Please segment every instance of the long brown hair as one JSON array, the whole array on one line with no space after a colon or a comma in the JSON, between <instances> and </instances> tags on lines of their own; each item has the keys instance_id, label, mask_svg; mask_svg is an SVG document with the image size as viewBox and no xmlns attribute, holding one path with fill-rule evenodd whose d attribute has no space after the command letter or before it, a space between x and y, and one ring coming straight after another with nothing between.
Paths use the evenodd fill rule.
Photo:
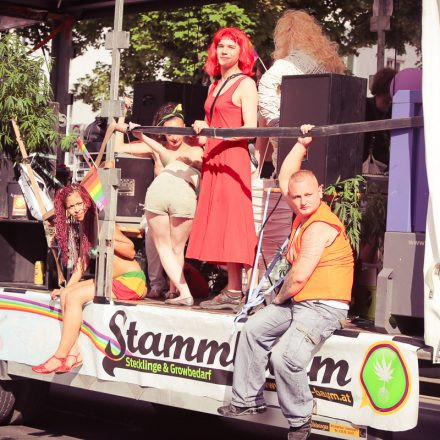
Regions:
<instances>
[{"instance_id":1,"label":"long brown hair","mask_svg":"<svg viewBox=\"0 0 440 440\"><path fill-rule=\"evenodd\" d=\"M331 41L324 33L323 28L315 18L303 10L291 10L286 11L278 21L274 31L274 39L275 49L272 55L275 60L283 58L296 50L301 51L314 58L316 62L328 72L337 73L342 73L347 69L338 54L338 47L336 43Z\"/></svg>"}]
</instances>

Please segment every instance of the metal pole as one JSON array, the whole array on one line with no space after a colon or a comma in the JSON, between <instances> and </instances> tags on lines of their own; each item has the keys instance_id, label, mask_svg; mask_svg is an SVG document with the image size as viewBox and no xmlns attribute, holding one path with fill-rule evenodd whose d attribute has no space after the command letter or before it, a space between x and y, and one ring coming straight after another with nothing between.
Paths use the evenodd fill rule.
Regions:
<instances>
[{"instance_id":1,"label":"metal pole","mask_svg":"<svg viewBox=\"0 0 440 440\"><path fill-rule=\"evenodd\" d=\"M377 71L385 67L385 63L384 55L385 49L385 31L390 30L390 18L392 14L393 10L393 0L374 0L373 5L373 12L372 16L370 20L370 30L377 33Z\"/></svg>"},{"instance_id":2,"label":"metal pole","mask_svg":"<svg viewBox=\"0 0 440 440\"><path fill-rule=\"evenodd\" d=\"M385 63L384 59L385 45L385 31L383 30L379 30L378 33L378 40L377 45L378 43L377 50L377 71L382 70L380 69L384 68Z\"/></svg>"},{"instance_id":3,"label":"metal pole","mask_svg":"<svg viewBox=\"0 0 440 440\"><path fill-rule=\"evenodd\" d=\"M108 206L105 210L105 217L100 226L99 243L99 256L97 268L97 273L95 302L102 303L110 302L112 294L113 262L114 252L114 239L115 223L117 203L117 190L119 183L119 170L113 169L100 170L100 176L109 200ZM106 37L106 48L112 50L112 59L110 89L110 100L103 103L102 115L108 117L108 122L111 123L113 118L121 115L121 107L118 101L118 94L120 63L120 50L127 46L127 41L121 42L124 37L122 30L124 0L115 0L114 29ZM112 137L106 151L106 161L114 161L114 142Z\"/></svg>"}]
</instances>

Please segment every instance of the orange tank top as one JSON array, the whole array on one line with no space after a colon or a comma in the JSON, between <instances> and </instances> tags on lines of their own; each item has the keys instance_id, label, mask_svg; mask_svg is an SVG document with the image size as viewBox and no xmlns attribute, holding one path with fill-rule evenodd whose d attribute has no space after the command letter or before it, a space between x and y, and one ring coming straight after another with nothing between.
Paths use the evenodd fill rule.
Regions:
<instances>
[{"instance_id":1,"label":"orange tank top","mask_svg":"<svg viewBox=\"0 0 440 440\"><path fill-rule=\"evenodd\" d=\"M292 226L292 230L287 250L287 259L292 264L299 254L302 236L304 232L310 224L317 221L327 223L338 231L338 235L330 246L326 247L317 266L308 280L302 289L294 295L295 301L316 300L336 300L350 302L353 280L354 262L353 253L348 239L345 232L345 228L339 219L323 201L321 204L314 214L309 217L305 223L301 225L299 217L296 218Z\"/></svg>"}]
</instances>

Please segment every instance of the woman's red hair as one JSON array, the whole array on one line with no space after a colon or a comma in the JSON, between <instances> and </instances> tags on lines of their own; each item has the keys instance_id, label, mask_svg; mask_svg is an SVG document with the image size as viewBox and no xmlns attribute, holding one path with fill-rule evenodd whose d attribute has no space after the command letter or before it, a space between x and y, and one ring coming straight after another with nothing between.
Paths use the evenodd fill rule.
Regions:
<instances>
[{"instance_id":1,"label":"woman's red hair","mask_svg":"<svg viewBox=\"0 0 440 440\"><path fill-rule=\"evenodd\" d=\"M84 187L78 184L72 184L57 190L54 200L55 218L56 219L55 232L58 245L61 250L63 264L67 265L69 257L69 229L73 226L67 221L66 208L66 200L68 196L74 193L78 193L81 197L84 203L85 218L82 222L82 232L80 237L79 248L75 251L84 266L86 262L90 251L95 244L96 238L96 224L97 218L96 207L89 194ZM76 265L77 261L73 263Z\"/></svg>"},{"instance_id":2,"label":"woman's red hair","mask_svg":"<svg viewBox=\"0 0 440 440\"><path fill-rule=\"evenodd\" d=\"M216 50L219 42L223 39L230 39L239 45L240 51L238 66L245 75L252 76L253 74L252 70L255 60L253 47L251 42L247 35L238 28L220 28L215 34L212 42L208 49L208 57L204 67L205 70L210 76L215 77L221 74L219 63L218 63Z\"/></svg>"}]
</instances>

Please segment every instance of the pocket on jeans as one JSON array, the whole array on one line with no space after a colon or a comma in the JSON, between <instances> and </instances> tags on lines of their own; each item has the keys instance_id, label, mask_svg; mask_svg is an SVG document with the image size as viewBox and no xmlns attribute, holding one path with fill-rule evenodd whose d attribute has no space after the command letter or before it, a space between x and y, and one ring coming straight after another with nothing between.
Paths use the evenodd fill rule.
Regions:
<instances>
[{"instance_id":1,"label":"pocket on jeans","mask_svg":"<svg viewBox=\"0 0 440 440\"><path fill-rule=\"evenodd\" d=\"M293 324L295 327L285 351L283 356L288 364L295 368L303 369L306 368L317 347L321 342L323 338L319 330L315 328L309 328L300 323Z\"/></svg>"}]
</instances>

